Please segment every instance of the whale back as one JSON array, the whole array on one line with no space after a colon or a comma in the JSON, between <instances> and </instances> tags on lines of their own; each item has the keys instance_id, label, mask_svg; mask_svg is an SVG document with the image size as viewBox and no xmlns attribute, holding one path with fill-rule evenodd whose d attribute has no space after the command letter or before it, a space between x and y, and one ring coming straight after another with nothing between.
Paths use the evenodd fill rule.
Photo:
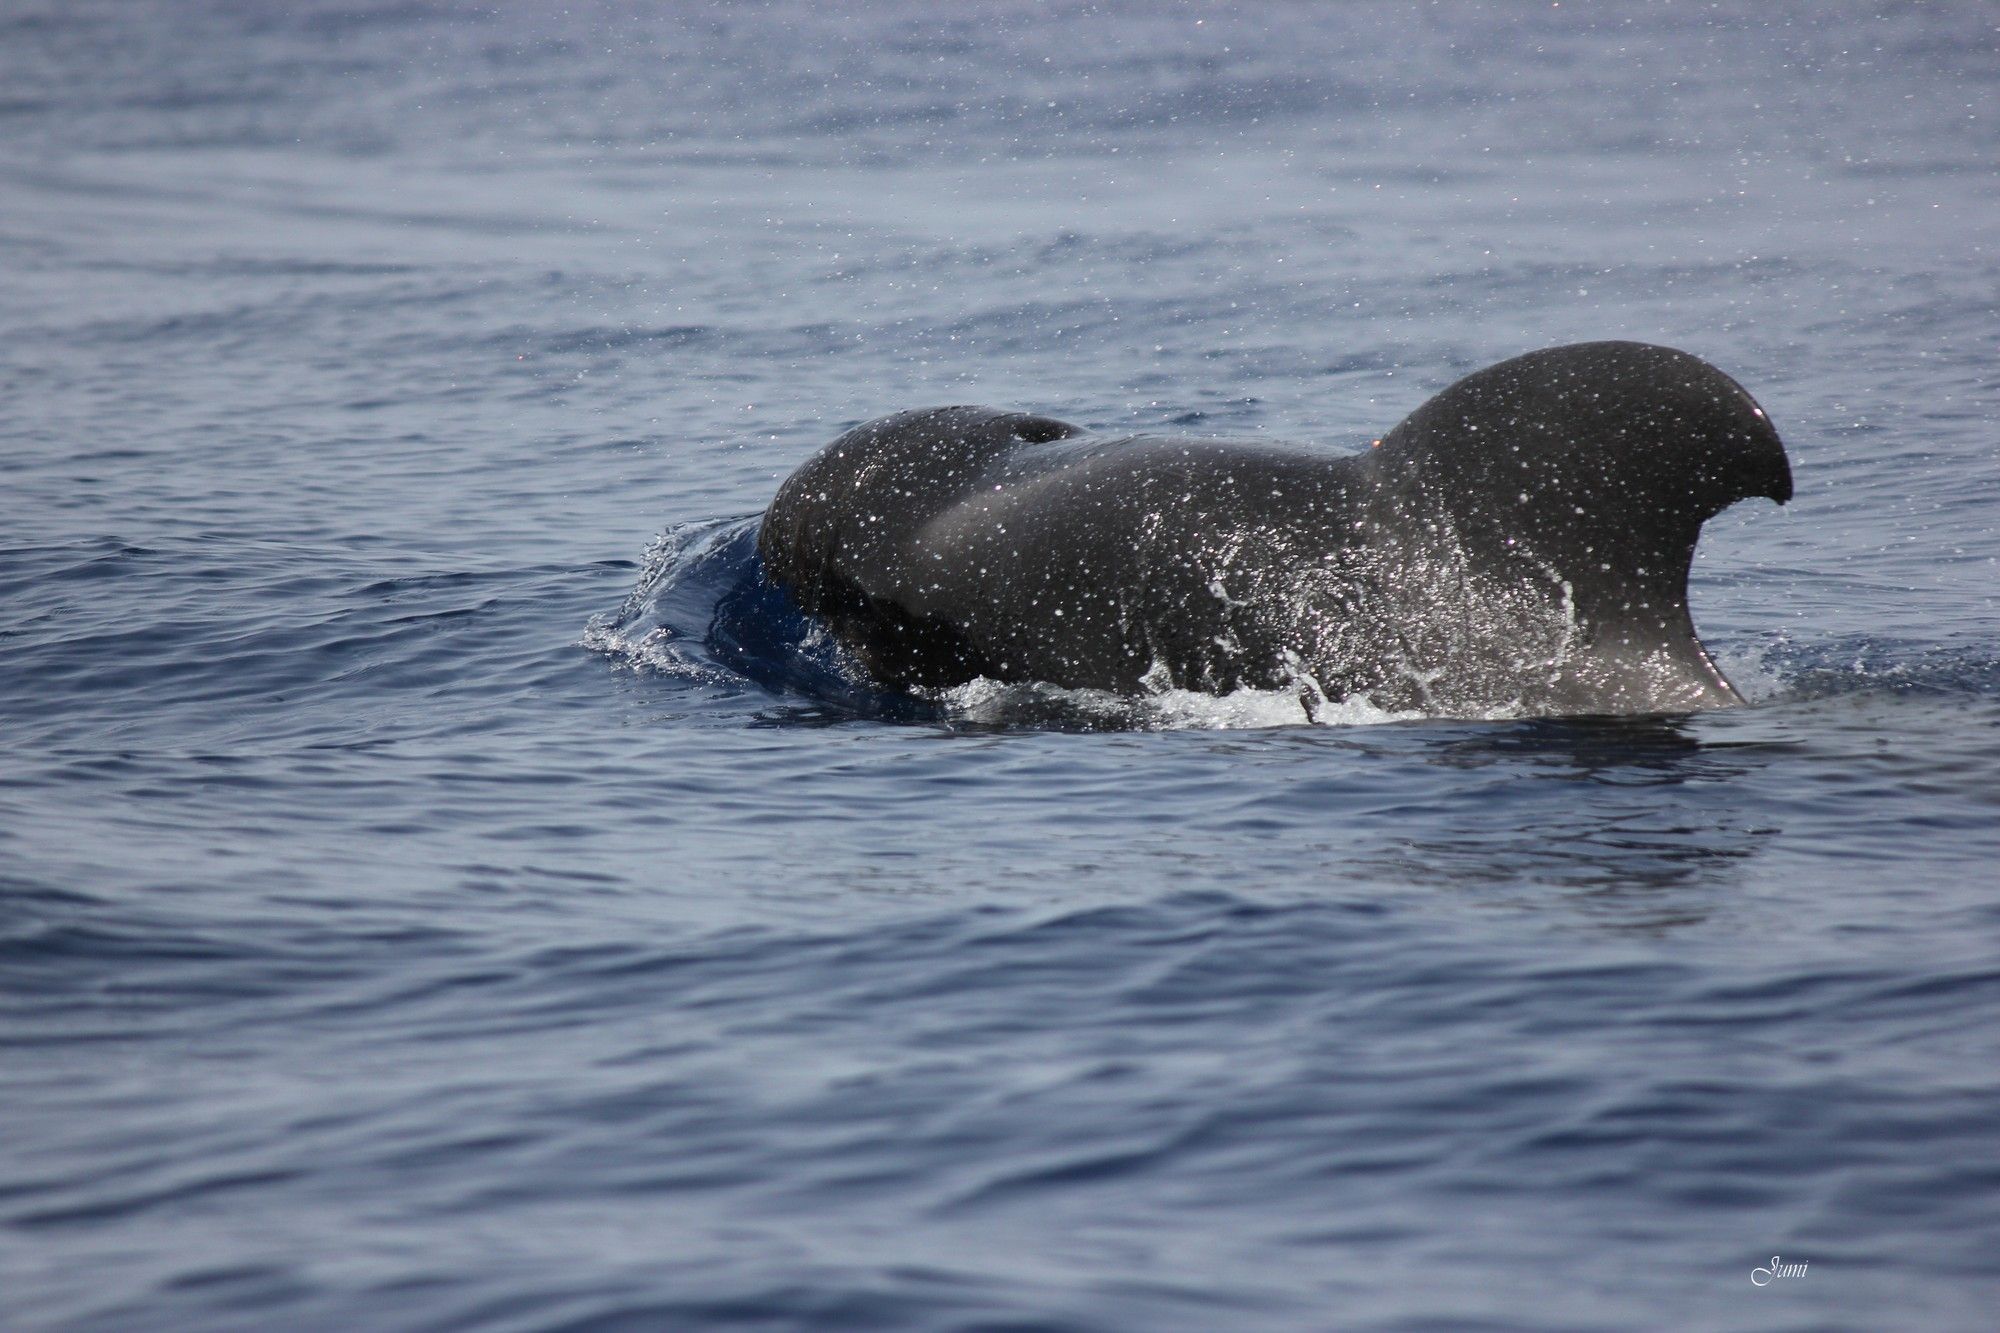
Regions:
<instances>
[{"instance_id":1,"label":"whale back","mask_svg":"<svg viewBox=\"0 0 2000 1333\"><path fill-rule=\"evenodd\" d=\"M786 479L765 516L758 542L764 569L883 685L937 689L978 677L1130 692L1166 685L1210 691L1296 686L1332 698L1365 694L1382 707L1460 716L1668 711L1741 701L1698 641L1685 601L1688 569L1703 520L1739 498L1788 499L1792 482L1782 446L1758 405L1726 374L1685 353L1633 343L1593 343L1528 354L1470 376L1436 395L1360 456L1262 441L1100 436L1049 418L960 406L868 421L843 435Z\"/></svg>"}]
</instances>

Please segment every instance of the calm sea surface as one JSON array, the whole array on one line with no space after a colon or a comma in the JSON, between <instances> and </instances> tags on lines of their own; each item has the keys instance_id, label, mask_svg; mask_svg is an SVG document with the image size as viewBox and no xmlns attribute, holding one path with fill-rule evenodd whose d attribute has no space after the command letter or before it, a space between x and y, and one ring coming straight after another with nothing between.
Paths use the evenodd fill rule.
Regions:
<instances>
[{"instance_id":1,"label":"calm sea surface","mask_svg":"<svg viewBox=\"0 0 2000 1333\"><path fill-rule=\"evenodd\" d=\"M1989 1329L2000 1296L2000 14L1990 4L672 5L0 1L0 1324L11 1329ZM1717 362L1757 394L1792 449L1797 500L1739 506L1711 524L1695 572L1696 621L1752 707L1618 722L1385 720L1358 703L1313 726L1281 698L1107 700L976 689L923 706L870 694L797 647L805 629L783 607L743 598L753 521L787 471L852 422L908 407L967 402L1043 411L1089 426L1364 443L1460 374L1537 346L1613 336L1673 344Z\"/></svg>"}]
</instances>

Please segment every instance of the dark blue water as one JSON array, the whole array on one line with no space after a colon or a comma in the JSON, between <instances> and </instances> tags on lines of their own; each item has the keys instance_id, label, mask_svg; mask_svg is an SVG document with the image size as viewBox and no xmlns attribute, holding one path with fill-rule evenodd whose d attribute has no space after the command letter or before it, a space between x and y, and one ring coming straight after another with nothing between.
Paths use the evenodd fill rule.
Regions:
<instances>
[{"instance_id":1,"label":"dark blue water","mask_svg":"<svg viewBox=\"0 0 2000 1333\"><path fill-rule=\"evenodd\" d=\"M2000 232L2000 22L1988 4L1134 6L716 7L7 2L0 21L0 1322L11 1329L1988 1328L2000 1293ZM850 423L905 407L972 401L1113 427L1364 443L1459 374L1533 347L1609 336L1684 346L1744 381L1790 444L1799 497L1712 522L1694 573L1696 621L1753 706L1725 713L1609 722L1388 720L1357 702L1310 724L1285 697L1110 699L1016 687L900 701L860 688L785 609L745 592L748 522L791 468Z\"/></svg>"}]
</instances>

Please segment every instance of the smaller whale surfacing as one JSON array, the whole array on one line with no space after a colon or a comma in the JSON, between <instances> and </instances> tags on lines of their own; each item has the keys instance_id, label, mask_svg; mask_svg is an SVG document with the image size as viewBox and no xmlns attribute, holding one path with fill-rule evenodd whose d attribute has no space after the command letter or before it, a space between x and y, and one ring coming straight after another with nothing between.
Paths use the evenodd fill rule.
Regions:
<instances>
[{"instance_id":1,"label":"smaller whale surfacing","mask_svg":"<svg viewBox=\"0 0 2000 1333\"><path fill-rule=\"evenodd\" d=\"M1684 352L1626 341L1540 350L1487 368L1443 390L1361 454L1258 441L1098 435L1047 417L962 406L898 414L851 429L790 475L765 514L757 540L764 571L885 687L933 693L984 679L1130 694L1296 690L1309 715L1326 702L1360 698L1387 712L1466 717L1677 712L1742 702L1696 637L1685 594L1701 523L1742 498L1790 499L1793 486L1785 450L1761 408L1724 372Z\"/></svg>"}]
</instances>

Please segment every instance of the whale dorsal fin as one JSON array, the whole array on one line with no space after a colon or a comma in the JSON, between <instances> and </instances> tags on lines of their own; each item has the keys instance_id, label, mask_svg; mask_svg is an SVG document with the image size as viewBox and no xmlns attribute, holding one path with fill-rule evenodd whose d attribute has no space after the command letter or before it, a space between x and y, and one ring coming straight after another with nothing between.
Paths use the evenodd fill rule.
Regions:
<instances>
[{"instance_id":1,"label":"whale dorsal fin","mask_svg":"<svg viewBox=\"0 0 2000 1333\"><path fill-rule=\"evenodd\" d=\"M1686 581L1702 523L1737 500L1761 496L1784 504L1793 492L1786 452L1764 411L1733 378L1697 357L1673 349L1634 342L1595 342L1546 349L1504 361L1459 381L1433 397L1387 434L1367 456L1379 524L1400 531L1442 531L1482 568L1515 568L1526 582L1543 575L1578 618L1581 632L1601 656L1607 641L1624 645L1630 656L1679 662L1728 700L1738 698L1697 640L1686 604Z\"/></svg>"}]
</instances>

